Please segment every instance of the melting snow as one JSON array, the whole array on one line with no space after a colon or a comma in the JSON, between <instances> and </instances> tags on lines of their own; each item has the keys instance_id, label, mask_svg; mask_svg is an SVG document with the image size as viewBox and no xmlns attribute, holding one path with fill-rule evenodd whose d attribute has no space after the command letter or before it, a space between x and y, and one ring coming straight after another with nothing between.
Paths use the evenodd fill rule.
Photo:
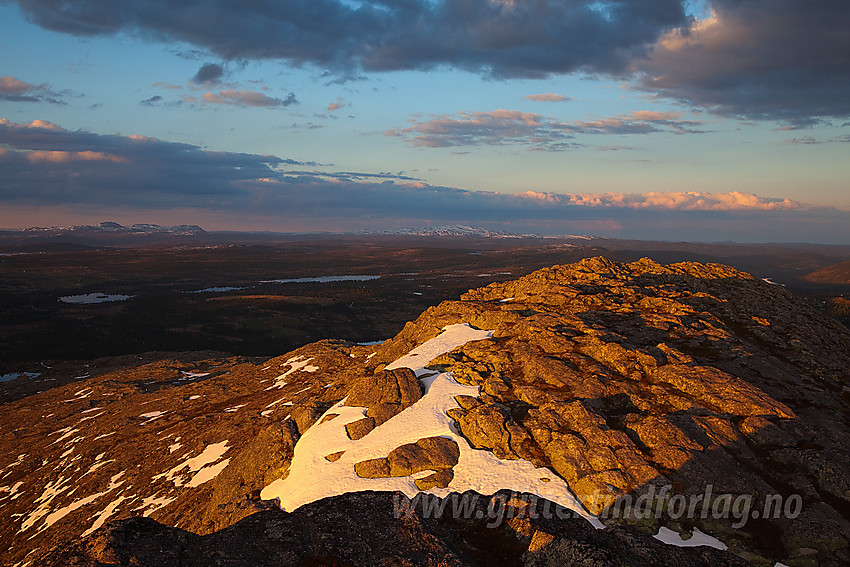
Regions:
<instances>
[{"instance_id":1,"label":"melting snow","mask_svg":"<svg viewBox=\"0 0 850 567\"><path fill-rule=\"evenodd\" d=\"M271 408L276 405L286 400L286 397L283 397L271 403L264 408L266 409Z\"/></svg>"},{"instance_id":2,"label":"melting snow","mask_svg":"<svg viewBox=\"0 0 850 567\"><path fill-rule=\"evenodd\" d=\"M314 372L320 369L319 368L308 364L313 359L312 357L304 359L304 357L300 355L289 359L280 366L289 365L290 369L276 378L275 383L264 390L267 390L281 388L287 385L286 378L298 369L304 372Z\"/></svg>"},{"instance_id":3,"label":"melting snow","mask_svg":"<svg viewBox=\"0 0 850 567\"><path fill-rule=\"evenodd\" d=\"M503 488L534 493L576 511L599 528L603 527L598 519L586 512L564 481L553 474L549 483L541 480L541 470L526 460L500 460L490 452L473 449L454 429L445 410L456 406L455 395L478 395L478 388L459 384L447 372L428 376L425 395L417 402L358 440L350 440L344 426L365 416L365 408L343 406L345 399L326 412L338 414L337 418L323 423L321 418L297 442L288 478L275 481L262 490L261 499L278 498L282 509L291 511L305 504L330 496L361 490L398 490L412 497L419 491L412 477L369 479L360 478L354 471L355 463L367 459L383 457L400 445L414 442L423 437L442 436L455 440L460 448L459 462L454 468L454 478L446 489L436 488L426 491L444 497L450 493L471 490L484 494L491 494ZM490 338L493 332L477 330L465 324L447 326L441 334L388 365L387 369L409 367L419 376L426 373L425 366L436 357L470 341ZM345 451L337 461L326 461L325 454Z\"/></svg>"},{"instance_id":4,"label":"melting snow","mask_svg":"<svg viewBox=\"0 0 850 567\"><path fill-rule=\"evenodd\" d=\"M64 507L49 513L51 503L55 497L72 487L65 485L71 480L60 477L46 486L43 493L35 502L40 504L22 524L21 531L25 531L34 526L42 517L46 516L45 523L39 531L46 529L69 513L92 502L101 496L120 486L124 481L117 481L124 473L123 471L111 477L110 483L106 490L75 501Z\"/></svg>"},{"instance_id":5,"label":"melting snow","mask_svg":"<svg viewBox=\"0 0 850 567\"><path fill-rule=\"evenodd\" d=\"M154 477L154 480L165 477L176 486L182 486L195 487L210 480L220 473L229 463L230 459L220 460L228 449L228 440L219 443L208 445L201 454L177 465L168 471ZM180 475L184 468L196 474L185 484Z\"/></svg>"},{"instance_id":6,"label":"melting snow","mask_svg":"<svg viewBox=\"0 0 850 567\"><path fill-rule=\"evenodd\" d=\"M16 494L19 488L23 485L23 481L18 481L15 485L11 486L4 486L0 487L0 494L6 492L10 493L6 496L0 496L0 498L9 498L10 500L14 500L17 498Z\"/></svg>"},{"instance_id":7,"label":"melting snow","mask_svg":"<svg viewBox=\"0 0 850 567\"><path fill-rule=\"evenodd\" d=\"M719 540L702 532L698 529L694 527L692 536L688 539L684 539L676 532L666 527L661 526L657 535L652 536L665 544L683 547L707 546L722 550L726 550L727 546Z\"/></svg>"},{"instance_id":8,"label":"melting snow","mask_svg":"<svg viewBox=\"0 0 850 567\"><path fill-rule=\"evenodd\" d=\"M134 509L134 511L144 510L143 516L146 517L148 516L157 510L175 501L176 498L159 497L155 494L146 498L144 498L140 506Z\"/></svg>"},{"instance_id":9,"label":"melting snow","mask_svg":"<svg viewBox=\"0 0 850 567\"><path fill-rule=\"evenodd\" d=\"M229 413L235 412L242 408L246 406L248 404L239 404L241 405L237 405L229 407L223 410L225 412L231 412Z\"/></svg>"},{"instance_id":10,"label":"melting snow","mask_svg":"<svg viewBox=\"0 0 850 567\"><path fill-rule=\"evenodd\" d=\"M229 465L230 458L221 461L213 465L202 468L187 484L188 487L193 488L198 486L214 478Z\"/></svg>"},{"instance_id":11,"label":"melting snow","mask_svg":"<svg viewBox=\"0 0 850 567\"><path fill-rule=\"evenodd\" d=\"M107 302L122 301L130 299L135 296L129 295L124 295L118 294L110 295L102 293L89 293L89 294L66 296L59 297L59 301L70 304L93 304Z\"/></svg>"},{"instance_id":12,"label":"melting snow","mask_svg":"<svg viewBox=\"0 0 850 567\"><path fill-rule=\"evenodd\" d=\"M78 420L78 424L91 419L95 419L105 414L107 412L103 411L91 416L82 417L82 418ZM95 409L99 409L101 408L97 408Z\"/></svg>"},{"instance_id":13,"label":"melting snow","mask_svg":"<svg viewBox=\"0 0 850 567\"><path fill-rule=\"evenodd\" d=\"M115 462L114 459L104 461L100 461L105 454L106 453L102 453L97 456L95 464L94 462L89 470L80 477L81 479L89 474L93 473L102 467L110 463Z\"/></svg>"},{"instance_id":14,"label":"melting snow","mask_svg":"<svg viewBox=\"0 0 850 567\"><path fill-rule=\"evenodd\" d=\"M94 391L90 388L85 388L78 391L74 394L74 398L63 400L65 403L78 401L86 398L90 396Z\"/></svg>"},{"instance_id":15,"label":"melting snow","mask_svg":"<svg viewBox=\"0 0 850 567\"><path fill-rule=\"evenodd\" d=\"M246 289L249 289L249 287L241 286L223 286L219 287L212 287L196 290L182 292L185 293L191 293L195 294L199 293L218 292L238 291Z\"/></svg>"},{"instance_id":16,"label":"melting snow","mask_svg":"<svg viewBox=\"0 0 850 567\"><path fill-rule=\"evenodd\" d=\"M323 283L349 281L366 281L378 279L380 275L343 275L341 276L331 276L309 277L289 279L263 280L259 283Z\"/></svg>"},{"instance_id":17,"label":"melting snow","mask_svg":"<svg viewBox=\"0 0 850 567\"><path fill-rule=\"evenodd\" d=\"M210 375L210 373L209 372L203 373L198 373L185 371L181 371L181 373L186 377L179 379L182 380L186 380L188 379L204 377Z\"/></svg>"},{"instance_id":18,"label":"melting snow","mask_svg":"<svg viewBox=\"0 0 850 567\"><path fill-rule=\"evenodd\" d=\"M98 515L94 523L87 531L82 534L82 537L86 537L101 527L110 516L113 515L117 508L124 500L127 500L131 497L119 496L118 498L106 506Z\"/></svg>"},{"instance_id":19,"label":"melting snow","mask_svg":"<svg viewBox=\"0 0 850 567\"><path fill-rule=\"evenodd\" d=\"M50 434L51 435L58 433L62 433L63 434L50 445L54 445L76 433L78 430L71 427L67 427L56 431Z\"/></svg>"},{"instance_id":20,"label":"melting snow","mask_svg":"<svg viewBox=\"0 0 850 567\"><path fill-rule=\"evenodd\" d=\"M466 324L456 324L445 327L442 333L412 350L407 354L386 366L385 371L403 367L411 368L418 376L426 372L425 367L432 360L442 354L449 352L455 348L471 341L486 339L492 337L492 331L477 330Z\"/></svg>"},{"instance_id":21,"label":"melting snow","mask_svg":"<svg viewBox=\"0 0 850 567\"><path fill-rule=\"evenodd\" d=\"M139 415L140 418L144 418L147 420L140 424L143 426L149 423L158 419L167 413L166 411L155 411Z\"/></svg>"}]
</instances>

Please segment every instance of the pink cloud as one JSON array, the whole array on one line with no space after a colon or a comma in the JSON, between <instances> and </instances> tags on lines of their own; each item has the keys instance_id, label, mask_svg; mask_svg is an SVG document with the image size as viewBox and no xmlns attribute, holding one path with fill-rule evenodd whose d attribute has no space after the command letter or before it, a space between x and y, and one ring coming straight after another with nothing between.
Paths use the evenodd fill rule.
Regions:
<instances>
[{"instance_id":1,"label":"pink cloud","mask_svg":"<svg viewBox=\"0 0 850 567\"><path fill-rule=\"evenodd\" d=\"M555 204L608 208L649 209L688 211L791 211L808 209L812 206L787 199L767 198L748 193L737 191L725 193L690 192L609 193L587 194L566 194L529 191L516 196L527 200Z\"/></svg>"},{"instance_id":2,"label":"pink cloud","mask_svg":"<svg viewBox=\"0 0 850 567\"><path fill-rule=\"evenodd\" d=\"M107 161L117 163L130 163L128 159L120 156L92 151L81 151L77 152L69 151L31 151L26 153L26 159L32 163L41 163L45 162L54 163L69 163L75 161Z\"/></svg>"},{"instance_id":3,"label":"pink cloud","mask_svg":"<svg viewBox=\"0 0 850 567\"><path fill-rule=\"evenodd\" d=\"M207 103L212 104L220 104L240 106L261 107L280 107L287 106L296 102L295 96L291 93L284 99L275 98L256 91L230 89L226 89L217 93L211 92L207 92L202 95L202 100Z\"/></svg>"},{"instance_id":4,"label":"pink cloud","mask_svg":"<svg viewBox=\"0 0 850 567\"><path fill-rule=\"evenodd\" d=\"M404 137L415 147L446 147L466 145L490 145L521 144L530 145L537 149L560 149L577 145L571 141L576 135L605 134L625 135L630 134L646 134L664 131L679 133L697 133L696 128L702 125L701 121L683 119L681 112L634 111L627 114L589 121L559 122L543 115L512 110L499 109L494 111L484 112L463 111L454 116L444 115L425 120L411 119L412 126L386 131L386 135Z\"/></svg>"},{"instance_id":5,"label":"pink cloud","mask_svg":"<svg viewBox=\"0 0 850 567\"><path fill-rule=\"evenodd\" d=\"M560 102L569 100L573 100L569 97L565 97L565 96L553 93L540 93L542 94L526 95L525 98L529 100L541 102Z\"/></svg>"},{"instance_id":6,"label":"pink cloud","mask_svg":"<svg viewBox=\"0 0 850 567\"><path fill-rule=\"evenodd\" d=\"M61 131L64 129L59 126L55 124L45 120L35 119L28 125L33 128L38 128L50 130L55 131Z\"/></svg>"},{"instance_id":7,"label":"pink cloud","mask_svg":"<svg viewBox=\"0 0 850 567\"><path fill-rule=\"evenodd\" d=\"M13 94L20 94L39 88L10 76L2 76L0 79L0 93Z\"/></svg>"},{"instance_id":8,"label":"pink cloud","mask_svg":"<svg viewBox=\"0 0 850 567\"><path fill-rule=\"evenodd\" d=\"M23 130L33 128L55 131L64 131L64 129L57 125L46 120L36 119L29 123L14 123L5 118L0 118L0 125L11 127L17 130Z\"/></svg>"},{"instance_id":9,"label":"pink cloud","mask_svg":"<svg viewBox=\"0 0 850 567\"><path fill-rule=\"evenodd\" d=\"M0 100L6 100L16 102L48 102L54 104L65 104L62 100L63 94L54 92L45 84L37 85L31 84L11 76L0 76Z\"/></svg>"},{"instance_id":10,"label":"pink cloud","mask_svg":"<svg viewBox=\"0 0 850 567\"><path fill-rule=\"evenodd\" d=\"M344 104L342 100L343 99L338 98L337 101L328 105L327 110L332 112L343 108L348 105Z\"/></svg>"}]
</instances>

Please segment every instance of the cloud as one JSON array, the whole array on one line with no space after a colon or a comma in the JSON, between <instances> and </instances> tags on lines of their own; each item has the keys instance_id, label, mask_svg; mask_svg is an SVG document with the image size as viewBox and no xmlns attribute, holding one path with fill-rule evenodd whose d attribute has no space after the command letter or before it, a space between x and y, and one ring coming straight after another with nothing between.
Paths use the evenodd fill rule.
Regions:
<instances>
[{"instance_id":1,"label":"cloud","mask_svg":"<svg viewBox=\"0 0 850 567\"><path fill-rule=\"evenodd\" d=\"M416 147L444 147L482 145L504 145L515 144L531 146L536 149L556 150L578 146L572 140L578 135L611 134L619 135L648 134L657 132L698 133L702 122L682 119L682 112L634 111L628 114L588 121L559 122L539 114L500 109L495 111L483 112L463 111L454 116L439 116L426 120L411 119L412 126L386 131L386 135L403 137Z\"/></svg>"},{"instance_id":2,"label":"cloud","mask_svg":"<svg viewBox=\"0 0 850 567\"><path fill-rule=\"evenodd\" d=\"M343 102L341 98L338 98L337 101L328 105L327 110L332 112L343 108L347 105Z\"/></svg>"},{"instance_id":3,"label":"cloud","mask_svg":"<svg viewBox=\"0 0 850 567\"><path fill-rule=\"evenodd\" d=\"M180 10L164 9L161 3L144 0L70 0L14 0L30 20L47 29L82 36L106 35L127 32L170 43L186 43L227 60L282 60L294 66L314 65L344 80L360 76L362 72L435 69L448 66L496 78L542 78L555 74L581 73L630 80L635 88L707 109L717 114L756 120L780 120L806 127L831 118L850 116L850 57L850 34L846 33L850 4L844 0L744 0L705 0L712 14L699 20L686 15L684 0L540 0L521 2L494 0L386 0L371 2L340 0L242 3L225 0L185 0ZM223 67L208 63L195 75L198 81L221 79Z\"/></svg>"},{"instance_id":4,"label":"cloud","mask_svg":"<svg viewBox=\"0 0 850 567\"><path fill-rule=\"evenodd\" d=\"M117 163L129 163L128 159L120 156L108 154L102 152L86 151L73 152L71 151L43 151L36 150L27 152L24 156L29 162L34 164L43 163L69 163L81 161L105 161Z\"/></svg>"},{"instance_id":5,"label":"cloud","mask_svg":"<svg viewBox=\"0 0 850 567\"><path fill-rule=\"evenodd\" d=\"M183 88L182 86L168 83L167 82L157 81L151 86L159 88L164 88L170 90L182 90Z\"/></svg>"},{"instance_id":6,"label":"cloud","mask_svg":"<svg viewBox=\"0 0 850 567\"><path fill-rule=\"evenodd\" d=\"M14 212L61 207L66 211L120 211L125 219L132 210L169 216L175 210L186 211L185 222L193 223L192 210L203 219L216 215L247 229L304 230L371 230L432 224L468 224L509 231L560 234L592 231L598 235L635 238L703 240L847 242L850 237L850 213L737 191L725 193L677 192L579 194L531 192L508 194L431 185L402 173L326 172L303 169L322 167L315 162L265 155L210 151L191 145L145 137L96 134L82 130L70 131L50 122L15 123L0 118L0 168L4 173L0 189L0 221L7 225L14 222Z\"/></svg>"},{"instance_id":7,"label":"cloud","mask_svg":"<svg viewBox=\"0 0 850 567\"><path fill-rule=\"evenodd\" d=\"M257 91L240 90L232 89L226 89L217 93L211 92L204 93L201 98L203 102L211 104L219 104L240 106L261 107L268 107L272 108L289 106L298 102L294 93L289 93L286 97L282 99L271 97Z\"/></svg>"},{"instance_id":8,"label":"cloud","mask_svg":"<svg viewBox=\"0 0 850 567\"><path fill-rule=\"evenodd\" d=\"M356 76L360 70L375 71L430 69L446 65L499 77L543 77L552 73L587 72L621 72L662 34L687 22L680 0L570 0L538 0L531 2L505 2L489 0L393 0L353 3L346 0L316 0L281 3L269 2L238 3L226 0L185 0L179 9L165 9L163 3L144 0L78 0L63 2L40 0L16 0L28 19L47 29L85 37L129 32L164 41L189 43L229 60L262 59L284 60L294 65L312 64L345 76Z\"/></svg>"},{"instance_id":9,"label":"cloud","mask_svg":"<svg viewBox=\"0 0 850 567\"><path fill-rule=\"evenodd\" d=\"M516 195L527 200L556 204L606 208L651 209L674 211L798 211L814 208L809 205L788 199L766 198L749 193L734 191L727 193L689 192L608 193L588 194L571 194L545 193L529 191Z\"/></svg>"},{"instance_id":10,"label":"cloud","mask_svg":"<svg viewBox=\"0 0 850 567\"><path fill-rule=\"evenodd\" d=\"M163 97L159 95L155 95L153 96L148 98L141 101L140 102L141 105L146 106L153 106L157 103L163 100Z\"/></svg>"},{"instance_id":11,"label":"cloud","mask_svg":"<svg viewBox=\"0 0 850 567\"><path fill-rule=\"evenodd\" d=\"M718 114L756 120L782 120L798 126L812 125L822 119L850 116L850 57L850 35L846 32L850 17L850 3L840 0L805 2L765 0L711 0L712 15L666 33L647 57L636 60L634 68L639 73L638 88L656 93L662 97L682 100Z\"/></svg>"},{"instance_id":12,"label":"cloud","mask_svg":"<svg viewBox=\"0 0 850 567\"><path fill-rule=\"evenodd\" d=\"M225 74L224 69L221 65L209 63L203 64L191 80L196 84L216 84L220 83Z\"/></svg>"},{"instance_id":13,"label":"cloud","mask_svg":"<svg viewBox=\"0 0 850 567\"><path fill-rule=\"evenodd\" d=\"M185 0L180 10L164 9L161 3L144 0L70 0L14 0L30 20L47 29L82 36L134 33L150 39L191 45L227 60L281 60L295 66L315 65L343 79L361 76L362 72L435 69L448 66L498 78L541 78L556 74L580 73L629 80L634 88L711 110L715 113L754 120L780 120L806 127L831 118L850 116L850 57L850 34L846 33L850 4L844 0L795 1L791 0L705 0L713 15L696 20L685 13L683 0L538 0L518 3L495 0L386 0L371 2L324 0L289 2L285 6L272 2L239 3L226 0ZM208 62L195 75L199 81L220 79L224 68Z\"/></svg>"},{"instance_id":14,"label":"cloud","mask_svg":"<svg viewBox=\"0 0 850 567\"><path fill-rule=\"evenodd\" d=\"M524 97L529 100L541 102L560 102L564 101L573 100L569 97L566 97L562 95L551 93L541 93L543 94L527 95Z\"/></svg>"},{"instance_id":15,"label":"cloud","mask_svg":"<svg viewBox=\"0 0 850 567\"><path fill-rule=\"evenodd\" d=\"M46 85L34 85L10 76L0 76L0 100L15 102L46 102L54 104L66 104L61 99L62 95L54 92Z\"/></svg>"},{"instance_id":16,"label":"cloud","mask_svg":"<svg viewBox=\"0 0 850 567\"><path fill-rule=\"evenodd\" d=\"M102 135L83 131L70 131L50 122L37 120L27 124L13 123L6 119L0 119L0 145L8 150L0 156L0 167L4 172L4 181L0 186L0 201L30 204L86 204L109 203L122 206L143 205L151 207L167 207L179 204L201 204L215 197L219 206L248 193L235 185L238 181L275 175L275 168L287 165L308 165L301 162L276 157L226 152L207 152L193 145L170 142L139 136Z\"/></svg>"}]
</instances>

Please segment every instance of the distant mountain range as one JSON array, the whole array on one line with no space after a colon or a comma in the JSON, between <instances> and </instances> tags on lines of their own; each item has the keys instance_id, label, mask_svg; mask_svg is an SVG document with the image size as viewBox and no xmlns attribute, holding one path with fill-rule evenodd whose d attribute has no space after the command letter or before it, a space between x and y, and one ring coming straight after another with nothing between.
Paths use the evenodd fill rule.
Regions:
<instances>
[{"instance_id":1,"label":"distant mountain range","mask_svg":"<svg viewBox=\"0 0 850 567\"><path fill-rule=\"evenodd\" d=\"M21 232L26 233L57 235L72 233L85 233L96 232L119 233L144 234L193 235L204 234L208 231L196 225L182 225L166 227L154 224L134 224L130 226L125 226L115 222L108 221L93 225L78 225L67 227L31 227L22 229Z\"/></svg>"},{"instance_id":2,"label":"distant mountain range","mask_svg":"<svg viewBox=\"0 0 850 567\"><path fill-rule=\"evenodd\" d=\"M478 227L472 227L464 225L448 225L446 226L424 227L417 227L386 231L381 231L377 234L394 235L431 236L469 236L493 238L543 238L538 234L525 234L521 235L509 233L501 231L496 231Z\"/></svg>"},{"instance_id":3,"label":"distant mountain range","mask_svg":"<svg viewBox=\"0 0 850 567\"><path fill-rule=\"evenodd\" d=\"M92 233L131 234L135 235L154 234L163 234L179 236L210 234L200 226L187 224L174 226L162 226L155 224L142 223L125 226L116 222L108 221L93 225L78 225L63 227L56 226L46 227L34 227L24 228L19 231L7 231L20 233L53 236ZM356 234L415 236L474 237L495 238L532 238L536 239L551 238L571 238L587 240L595 240L600 238L594 236L578 235L569 235L547 236L531 233L518 234L464 225L446 225L444 226L415 227L392 230L376 231L363 231ZM292 233L270 231L269 234L290 234Z\"/></svg>"},{"instance_id":4,"label":"distant mountain range","mask_svg":"<svg viewBox=\"0 0 850 567\"><path fill-rule=\"evenodd\" d=\"M369 233L371 234L394 235L427 236L464 237L505 238L529 238L538 239L551 238L566 239L601 240L599 237L584 235L568 235L546 236L534 233L527 233L519 234L462 225L447 225L445 226L418 227L376 232Z\"/></svg>"}]
</instances>

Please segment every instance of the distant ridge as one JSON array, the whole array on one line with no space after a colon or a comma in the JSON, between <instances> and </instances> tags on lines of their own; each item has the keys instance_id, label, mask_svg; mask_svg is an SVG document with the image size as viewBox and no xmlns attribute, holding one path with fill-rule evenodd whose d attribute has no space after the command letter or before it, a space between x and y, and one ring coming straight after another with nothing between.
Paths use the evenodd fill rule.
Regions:
<instances>
[{"instance_id":1,"label":"distant ridge","mask_svg":"<svg viewBox=\"0 0 850 567\"><path fill-rule=\"evenodd\" d=\"M95 225L84 225L37 227L29 227L18 230L4 231L11 234L17 233L29 236L73 236L96 235L136 236L143 235L193 236L219 234L223 231L207 231L198 225L184 224L173 226L163 226L155 224L139 223L126 226L113 221L105 221ZM607 240L598 236L565 234L555 235L543 235L535 233L514 233L464 225L443 225L439 226L413 227L391 230L344 232L336 233L323 231L311 232L259 231L267 234L284 236L313 234L318 235L348 234L365 235L439 237L466 237L512 239L550 239ZM244 231L224 231L226 233L251 233Z\"/></svg>"},{"instance_id":2,"label":"distant ridge","mask_svg":"<svg viewBox=\"0 0 850 567\"><path fill-rule=\"evenodd\" d=\"M850 261L846 261L837 264L831 265L806 275L803 279L810 282L819 284L836 285L846 284L850 283Z\"/></svg>"},{"instance_id":3,"label":"distant ridge","mask_svg":"<svg viewBox=\"0 0 850 567\"><path fill-rule=\"evenodd\" d=\"M76 225L68 227L31 227L22 229L21 232L27 233L50 234L62 234L88 232L99 232L145 234L191 235L204 234L208 232L199 226L193 225L162 226L154 224L134 224L128 227L112 221L108 221L93 225Z\"/></svg>"},{"instance_id":4,"label":"distant ridge","mask_svg":"<svg viewBox=\"0 0 850 567\"><path fill-rule=\"evenodd\" d=\"M518 234L464 225L447 225L443 226L419 227L374 232L370 234L395 235L428 236L462 237L505 238L526 238L541 239L556 238L560 239L567 238L587 240L595 240L599 237L583 235L567 235L545 236L534 233L528 233Z\"/></svg>"}]
</instances>

